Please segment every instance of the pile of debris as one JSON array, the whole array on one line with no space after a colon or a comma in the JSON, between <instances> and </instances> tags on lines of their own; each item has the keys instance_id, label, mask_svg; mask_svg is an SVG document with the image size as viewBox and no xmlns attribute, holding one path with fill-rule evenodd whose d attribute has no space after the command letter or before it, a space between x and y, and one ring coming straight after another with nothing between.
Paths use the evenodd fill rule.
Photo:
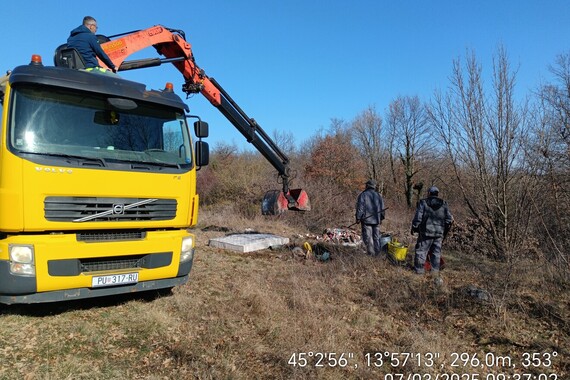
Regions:
<instances>
[{"instance_id":1,"label":"pile of debris","mask_svg":"<svg viewBox=\"0 0 570 380\"><path fill-rule=\"evenodd\" d=\"M362 242L361 236L350 228L343 227L341 228L327 228L321 235L313 234L298 235L297 237L304 240L302 247L293 247L293 257L318 261L329 261L331 259L331 248L334 252L335 250L334 246L343 246L358 247Z\"/></svg>"},{"instance_id":2,"label":"pile of debris","mask_svg":"<svg viewBox=\"0 0 570 380\"><path fill-rule=\"evenodd\" d=\"M313 245L312 246L309 242L305 242L302 248L297 246L292 249L293 254L295 258L299 259L303 259L315 261L328 261L331 259L331 255L327 248L320 243Z\"/></svg>"},{"instance_id":3,"label":"pile of debris","mask_svg":"<svg viewBox=\"0 0 570 380\"><path fill-rule=\"evenodd\" d=\"M360 245L362 240L360 235L353 230L348 228L327 228L323 234L323 241L346 246L356 246Z\"/></svg>"},{"instance_id":4,"label":"pile of debris","mask_svg":"<svg viewBox=\"0 0 570 380\"><path fill-rule=\"evenodd\" d=\"M297 238L305 240L315 240L318 242L323 242L335 244L339 245L352 246L358 246L361 244L362 240L361 236L352 229L342 227L344 228L326 228L322 235L314 234L301 234L297 235Z\"/></svg>"}]
</instances>

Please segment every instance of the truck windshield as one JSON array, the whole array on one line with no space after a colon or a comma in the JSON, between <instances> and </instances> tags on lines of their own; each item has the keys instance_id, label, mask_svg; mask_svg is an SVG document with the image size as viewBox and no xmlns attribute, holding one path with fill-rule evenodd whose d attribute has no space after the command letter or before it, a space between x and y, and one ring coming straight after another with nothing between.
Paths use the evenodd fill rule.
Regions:
<instances>
[{"instance_id":1,"label":"truck windshield","mask_svg":"<svg viewBox=\"0 0 570 380\"><path fill-rule=\"evenodd\" d=\"M189 168L192 164L191 142L184 115L180 110L147 102L135 102L125 99L115 102L105 96L56 88L19 87L14 89L9 126L9 147L17 154L29 153L39 155L84 157L90 159L99 159L108 162L133 162L183 168Z\"/></svg>"}]
</instances>

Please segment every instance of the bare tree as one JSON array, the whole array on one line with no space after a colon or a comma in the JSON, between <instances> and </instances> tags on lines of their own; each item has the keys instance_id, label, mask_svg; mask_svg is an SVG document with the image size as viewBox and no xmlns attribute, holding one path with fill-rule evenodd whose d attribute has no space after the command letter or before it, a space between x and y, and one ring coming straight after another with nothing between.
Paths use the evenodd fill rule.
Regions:
<instances>
[{"instance_id":1,"label":"bare tree","mask_svg":"<svg viewBox=\"0 0 570 380\"><path fill-rule=\"evenodd\" d=\"M555 65L550 67L550 72L555 76L555 83L544 86L541 93L542 98L549 107L552 114L552 126L562 144L564 144L566 149L566 158L570 158L570 53L566 53L558 56Z\"/></svg>"},{"instance_id":2,"label":"bare tree","mask_svg":"<svg viewBox=\"0 0 570 380\"><path fill-rule=\"evenodd\" d=\"M427 129L428 125L426 109L417 96L409 97L400 96L390 103L388 115L389 137L389 145L392 158L397 158L402 166L404 177L404 191L406 202L408 207L413 207L413 201L414 179L419 171L419 159L426 149L428 138ZM391 164L393 176L396 177L396 164L393 160Z\"/></svg>"},{"instance_id":3,"label":"bare tree","mask_svg":"<svg viewBox=\"0 0 570 380\"><path fill-rule=\"evenodd\" d=\"M384 159L382 141L382 118L376 111L374 106L370 106L358 115L352 122L352 131L356 145L365 159L368 177L382 183L382 175L381 171Z\"/></svg>"},{"instance_id":4,"label":"bare tree","mask_svg":"<svg viewBox=\"0 0 570 380\"><path fill-rule=\"evenodd\" d=\"M290 131L285 131L275 130L272 135L273 136L273 140L278 148L287 155L290 156L294 155L297 150L296 147L296 140L294 134Z\"/></svg>"},{"instance_id":5,"label":"bare tree","mask_svg":"<svg viewBox=\"0 0 570 380\"><path fill-rule=\"evenodd\" d=\"M543 85L538 93L539 105L539 122L536 123L534 145L529 148L529 156L533 159L531 167L541 183L541 196L536 198L533 204L533 211L538 225L537 228L544 237L543 242L544 246L549 248L549 259L556 263L568 273L570 267L567 247L570 242L570 114L570 52L556 58L555 66L549 68L554 77L554 82Z\"/></svg>"},{"instance_id":6,"label":"bare tree","mask_svg":"<svg viewBox=\"0 0 570 380\"><path fill-rule=\"evenodd\" d=\"M492 249L488 253L496 258L505 259L511 258L512 254L522 249L526 241L529 223L529 198L532 185L526 172L522 145L528 129L526 105L516 103L514 96L516 72L511 69L505 50L500 47L493 63L492 92L486 93L482 76L482 69L473 53L468 57L464 68L459 59L454 61L450 88L446 95L436 94L429 111L431 121L440 132L464 199L472 214L488 234Z\"/></svg>"}]
</instances>

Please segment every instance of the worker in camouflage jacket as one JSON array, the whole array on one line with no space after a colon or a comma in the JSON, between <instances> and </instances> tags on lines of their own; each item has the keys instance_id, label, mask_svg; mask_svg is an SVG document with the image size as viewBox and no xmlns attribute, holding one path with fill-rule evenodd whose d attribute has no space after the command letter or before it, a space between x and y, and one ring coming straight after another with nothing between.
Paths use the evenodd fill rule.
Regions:
<instances>
[{"instance_id":1,"label":"worker in camouflage jacket","mask_svg":"<svg viewBox=\"0 0 570 380\"><path fill-rule=\"evenodd\" d=\"M438 187L433 186L428 189L428 197L419 201L412 223L411 234L419 233L415 248L414 269L416 273L423 274L425 270L424 266L428 253L431 249L430 261L432 274L436 275L439 274L441 256L442 242L453 222L453 218L446 201L438 197L439 191Z\"/></svg>"},{"instance_id":2,"label":"worker in camouflage jacket","mask_svg":"<svg viewBox=\"0 0 570 380\"><path fill-rule=\"evenodd\" d=\"M376 189L377 185L376 181L369 179L366 183L366 189L358 195L356 206L356 222L361 224L362 230L362 239L368 255L379 255L381 252L381 240L380 226L385 217L384 210L384 204L383 199Z\"/></svg>"}]
</instances>

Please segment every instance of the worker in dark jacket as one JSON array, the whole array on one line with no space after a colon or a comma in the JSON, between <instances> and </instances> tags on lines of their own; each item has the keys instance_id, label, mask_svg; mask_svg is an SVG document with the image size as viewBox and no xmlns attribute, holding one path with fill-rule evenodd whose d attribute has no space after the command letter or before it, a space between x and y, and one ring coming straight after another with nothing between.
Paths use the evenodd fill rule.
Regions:
<instances>
[{"instance_id":1,"label":"worker in dark jacket","mask_svg":"<svg viewBox=\"0 0 570 380\"><path fill-rule=\"evenodd\" d=\"M453 222L453 218L446 201L438 197L439 191L437 187L433 186L428 189L428 197L419 201L412 223L411 234L419 233L415 248L414 268L416 273L424 274L424 266L428 252L431 250L430 260L431 270L434 275L438 275L440 267L441 253L443 239Z\"/></svg>"},{"instance_id":2,"label":"worker in dark jacket","mask_svg":"<svg viewBox=\"0 0 570 380\"><path fill-rule=\"evenodd\" d=\"M92 16L85 16L83 20L83 24L72 30L68 39L67 44L69 48L75 48L82 57L87 71L106 72L106 69L99 66L99 62L96 58L100 58L111 71L116 72L117 70L114 64L101 47L95 34L97 30L97 22Z\"/></svg>"},{"instance_id":3,"label":"worker in dark jacket","mask_svg":"<svg viewBox=\"0 0 570 380\"><path fill-rule=\"evenodd\" d=\"M380 194L376 191L377 183L373 179L366 182L366 189L358 196L356 204L356 219L357 223L361 223L362 231L362 238L366 248L367 254L372 255L377 255L381 253L380 230L380 225L385 217L384 212L384 206L383 199Z\"/></svg>"}]
</instances>

